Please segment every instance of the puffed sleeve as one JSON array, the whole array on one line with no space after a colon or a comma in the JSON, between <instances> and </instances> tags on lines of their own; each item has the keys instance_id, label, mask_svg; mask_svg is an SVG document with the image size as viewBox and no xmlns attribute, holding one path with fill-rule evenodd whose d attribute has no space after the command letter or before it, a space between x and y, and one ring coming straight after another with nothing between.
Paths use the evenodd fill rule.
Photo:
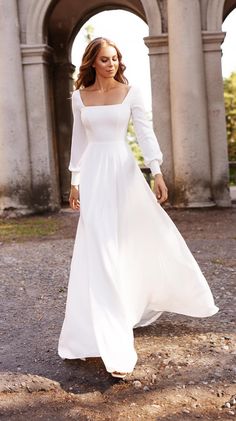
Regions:
<instances>
[{"instance_id":1,"label":"puffed sleeve","mask_svg":"<svg viewBox=\"0 0 236 421\"><path fill-rule=\"evenodd\" d=\"M163 162L163 155L161 150L156 136L153 129L152 124L148 119L145 108L142 95L140 89L137 87L133 87L133 92L131 96L131 114L134 127L137 138L138 143L141 149L143 156L145 165L150 168L153 176L158 173L162 174L160 166Z\"/></svg>"},{"instance_id":2,"label":"puffed sleeve","mask_svg":"<svg viewBox=\"0 0 236 421\"><path fill-rule=\"evenodd\" d=\"M71 185L80 185L80 170L81 160L84 152L87 146L87 142L86 135L81 119L81 108L79 98L79 92L75 91L72 94L72 104L73 120L74 118L73 125L72 135L71 148L70 161L68 169L72 172L71 177Z\"/></svg>"}]
</instances>

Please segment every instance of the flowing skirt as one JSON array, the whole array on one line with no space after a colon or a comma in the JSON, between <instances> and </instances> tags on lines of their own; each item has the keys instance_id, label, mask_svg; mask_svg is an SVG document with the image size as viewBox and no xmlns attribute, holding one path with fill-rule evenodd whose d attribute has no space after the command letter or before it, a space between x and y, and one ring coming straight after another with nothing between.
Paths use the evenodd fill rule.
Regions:
<instances>
[{"instance_id":1,"label":"flowing skirt","mask_svg":"<svg viewBox=\"0 0 236 421\"><path fill-rule=\"evenodd\" d=\"M146 181L126 141L118 141L90 142L84 154L81 167L80 198L81 206L71 265L65 316L59 340L58 352L61 357L70 359L100 356L108 372L117 371L132 372L137 360L137 356L134 346L133 328L150 324L166 311L197 317L208 317L219 311L215 304L208 284L196 261L176 226L157 200L155 195Z\"/></svg>"}]
</instances>

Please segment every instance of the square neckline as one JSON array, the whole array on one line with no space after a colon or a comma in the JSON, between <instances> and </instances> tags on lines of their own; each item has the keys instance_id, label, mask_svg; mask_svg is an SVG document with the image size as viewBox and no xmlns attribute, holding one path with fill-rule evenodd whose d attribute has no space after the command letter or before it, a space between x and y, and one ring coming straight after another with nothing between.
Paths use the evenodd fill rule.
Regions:
<instances>
[{"instance_id":1,"label":"square neckline","mask_svg":"<svg viewBox=\"0 0 236 421\"><path fill-rule=\"evenodd\" d=\"M86 105L83 103L80 91L80 89L78 89L79 93L80 100L83 107L86 108L103 107L114 106L123 105L125 102L132 88L132 85L130 85L129 89L122 102L121 103L111 104L92 105Z\"/></svg>"}]
</instances>

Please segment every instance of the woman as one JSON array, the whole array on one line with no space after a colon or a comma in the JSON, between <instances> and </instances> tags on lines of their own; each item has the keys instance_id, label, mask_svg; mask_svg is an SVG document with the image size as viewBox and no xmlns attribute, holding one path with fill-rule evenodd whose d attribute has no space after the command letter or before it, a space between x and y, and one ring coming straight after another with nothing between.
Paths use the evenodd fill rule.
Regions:
<instances>
[{"instance_id":1,"label":"woman","mask_svg":"<svg viewBox=\"0 0 236 421\"><path fill-rule=\"evenodd\" d=\"M167 200L167 189L160 167L163 161L163 156L153 130L147 118L139 88L129 85L124 75L125 68L120 51L114 43L104 38L95 38L86 48L72 97L72 105L74 121L69 169L72 173L70 199L71 209L80 210L80 215L72 258L65 317L60 336L58 350L60 357L69 359L101 356L107 371L115 377L123 378L134 369L138 358L134 346L133 328L150 324L165 311L173 312L195 317L208 317L219 311L215 304L209 287L198 265L177 228L160 204ZM154 180L154 194L146 181L126 141L126 132L131 115L137 138L143 154L145 164L150 167Z\"/></svg>"}]
</instances>

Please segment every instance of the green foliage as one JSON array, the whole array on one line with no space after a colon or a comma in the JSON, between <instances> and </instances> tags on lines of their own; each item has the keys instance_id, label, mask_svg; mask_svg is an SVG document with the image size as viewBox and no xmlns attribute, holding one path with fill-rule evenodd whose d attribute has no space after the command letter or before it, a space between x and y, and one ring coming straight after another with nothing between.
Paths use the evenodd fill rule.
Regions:
<instances>
[{"instance_id":1,"label":"green foliage","mask_svg":"<svg viewBox=\"0 0 236 421\"><path fill-rule=\"evenodd\" d=\"M144 161L140 147L137 141L136 137L132 120L130 120L129 123L127 133L127 139L132 151L135 157L138 162L139 166L144 166Z\"/></svg>"},{"instance_id":2,"label":"green foliage","mask_svg":"<svg viewBox=\"0 0 236 421\"><path fill-rule=\"evenodd\" d=\"M230 77L224 79L224 96L226 116L227 137L228 145L228 152L230 161L236 161L236 72L232 72Z\"/></svg>"},{"instance_id":3,"label":"green foliage","mask_svg":"<svg viewBox=\"0 0 236 421\"><path fill-rule=\"evenodd\" d=\"M86 32L84 36L85 36L85 39L88 44L94 37L94 27L90 24L85 27L85 32Z\"/></svg>"}]
</instances>

